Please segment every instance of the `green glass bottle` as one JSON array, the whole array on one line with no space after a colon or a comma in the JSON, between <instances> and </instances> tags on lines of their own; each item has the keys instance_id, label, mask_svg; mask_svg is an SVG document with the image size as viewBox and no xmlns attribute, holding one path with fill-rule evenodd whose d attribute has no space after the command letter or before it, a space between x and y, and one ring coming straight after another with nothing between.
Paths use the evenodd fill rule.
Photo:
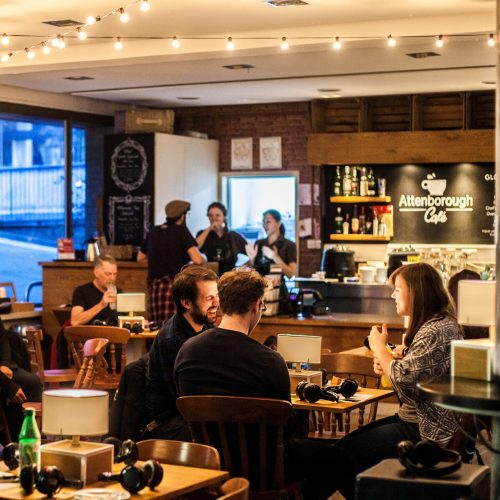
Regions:
<instances>
[{"instance_id":1,"label":"green glass bottle","mask_svg":"<svg viewBox=\"0 0 500 500\"><path fill-rule=\"evenodd\" d=\"M24 466L33 464L34 462L37 466L37 470L40 470L40 457L41 435L36 422L35 415L35 410L32 408L26 408L23 422L19 436L20 469Z\"/></svg>"}]
</instances>

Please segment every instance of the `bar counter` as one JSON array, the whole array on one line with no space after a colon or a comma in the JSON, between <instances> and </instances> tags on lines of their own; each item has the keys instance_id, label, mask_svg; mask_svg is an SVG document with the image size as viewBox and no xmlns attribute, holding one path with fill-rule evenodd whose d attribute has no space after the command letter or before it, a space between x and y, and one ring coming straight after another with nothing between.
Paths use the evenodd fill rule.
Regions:
<instances>
[{"instance_id":1,"label":"bar counter","mask_svg":"<svg viewBox=\"0 0 500 500\"><path fill-rule=\"evenodd\" d=\"M93 262L68 261L39 262L42 267L42 279L43 283L42 300L43 313L42 317L44 330L52 336L56 335L60 329L60 325L53 312L54 308L71 303L73 292L76 287L93 280ZM117 287L125 292L141 292L146 293L147 283L147 262L117 261L118 267Z\"/></svg>"},{"instance_id":2,"label":"bar counter","mask_svg":"<svg viewBox=\"0 0 500 500\"><path fill-rule=\"evenodd\" d=\"M262 343L268 336L282 333L312 335L318 335L322 337L322 348L327 348L334 352L339 352L362 346L365 338L369 333L372 326L386 323L389 331L389 341L397 344L401 343L404 327L402 318L394 316L354 313L333 313L333 314L304 319L285 316L262 317L251 336Z\"/></svg>"}]
</instances>

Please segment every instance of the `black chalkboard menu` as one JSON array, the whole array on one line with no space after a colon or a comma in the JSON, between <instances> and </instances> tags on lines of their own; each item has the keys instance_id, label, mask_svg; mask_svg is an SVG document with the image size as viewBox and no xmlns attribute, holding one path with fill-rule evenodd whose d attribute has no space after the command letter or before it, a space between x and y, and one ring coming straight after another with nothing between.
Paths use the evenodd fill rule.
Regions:
<instances>
[{"instance_id":1,"label":"black chalkboard menu","mask_svg":"<svg viewBox=\"0 0 500 500\"><path fill-rule=\"evenodd\" d=\"M467 245L494 244L495 186L495 170L493 164L479 164L461 163L459 164L432 164L364 165L373 169L376 178L386 178L386 194L392 198L394 227L394 236L390 243L437 244L462 244ZM326 201L331 195L329 187L333 186L335 166L325 166L324 177L327 190ZM329 220L332 212L328 208L328 200L326 214ZM325 233L329 228L329 221L325 219Z\"/></svg>"},{"instance_id":2,"label":"black chalkboard menu","mask_svg":"<svg viewBox=\"0 0 500 500\"><path fill-rule=\"evenodd\" d=\"M104 144L105 158L104 198L104 225L107 239L110 244L117 245L129 244L136 246L141 244L153 222L154 202L153 198L154 188L154 134L122 134L106 136Z\"/></svg>"}]
</instances>

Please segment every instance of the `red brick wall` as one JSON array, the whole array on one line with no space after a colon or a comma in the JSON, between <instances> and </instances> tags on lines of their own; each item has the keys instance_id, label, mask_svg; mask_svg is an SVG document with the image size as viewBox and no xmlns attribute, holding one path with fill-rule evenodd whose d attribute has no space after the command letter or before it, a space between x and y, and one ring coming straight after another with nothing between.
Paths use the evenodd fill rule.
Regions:
<instances>
[{"instance_id":1,"label":"red brick wall","mask_svg":"<svg viewBox=\"0 0 500 500\"><path fill-rule=\"evenodd\" d=\"M278 103L251 105L186 108L176 108L175 130L190 130L207 133L210 138L220 140L220 171L230 171L231 151L231 138L253 137L253 170L259 171L259 137L280 136L282 141L282 158L283 170L299 171L299 182L308 184L312 187L313 183L319 183L319 169L307 164L307 138L311 130L310 103L300 102L298 103ZM301 276L308 276L320 268L321 250L307 250L305 239L299 242L299 272ZM320 206L300 206L299 211L299 219L312 218L319 226L320 216ZM270 209L273 204L270 199Z\"/></svg>"}]
</instances>

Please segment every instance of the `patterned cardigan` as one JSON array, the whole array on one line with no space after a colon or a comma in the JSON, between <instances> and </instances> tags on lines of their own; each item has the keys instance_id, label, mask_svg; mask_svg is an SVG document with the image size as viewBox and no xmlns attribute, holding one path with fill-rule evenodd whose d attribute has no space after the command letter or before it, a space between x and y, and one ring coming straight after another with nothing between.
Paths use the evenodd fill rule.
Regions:
<instances>
[{"instance_id":1,"label":"patterned cardigan","mask_svg":"<svg viewBox=\"0 0 500 500\"><path fill-rule=\"evenodd\" d=\"M463 339L461 327L452 318L442 318L427 321L416 334L403 359L392 361L390 367L390 380L401 401L416 409L421 438L435 441L442 446L446 446L457 429L457 425L452 416L451 411L441 408L430 402L423 400L419 395L417 384L429 381L450 373L451 353L451 340Z\"/></svg>"}]
</instances>

